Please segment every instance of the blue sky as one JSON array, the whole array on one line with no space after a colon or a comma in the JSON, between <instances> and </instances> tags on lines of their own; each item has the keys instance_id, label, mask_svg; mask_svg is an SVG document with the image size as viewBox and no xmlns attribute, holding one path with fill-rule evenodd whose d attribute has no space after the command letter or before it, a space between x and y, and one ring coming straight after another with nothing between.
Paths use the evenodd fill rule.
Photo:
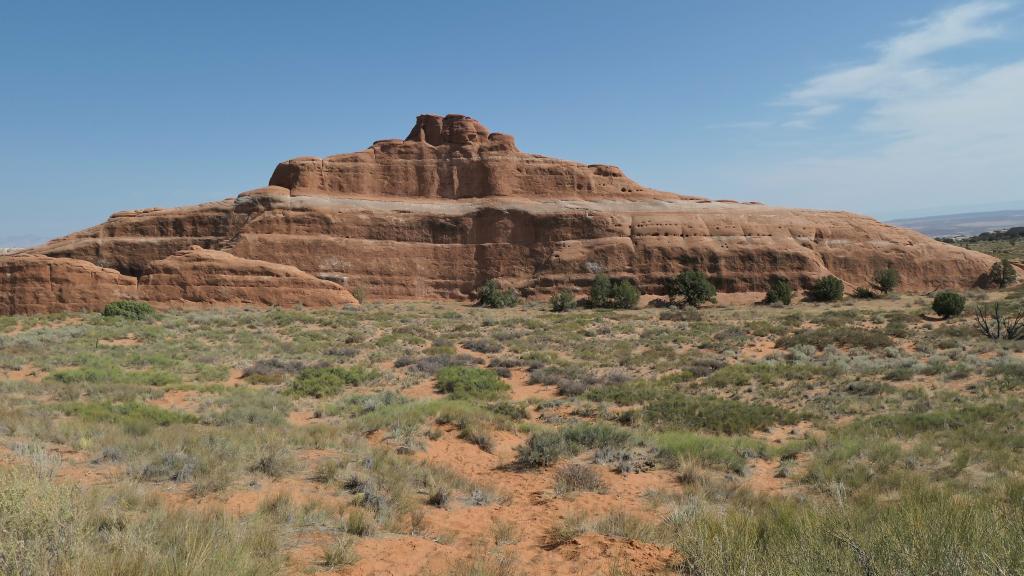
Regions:
<instances>
[{"instance_id":1,"label":"blue sky","mask_svg":"<svg viewBox=\"0 0 1024 576\"><path fill-rule=\"evenodd\" d=\"M240 3L51 2L6 2L0 11L0 244L26 244L91 225L120 209L181 205L228 197L265 184L277 161L301 155L325 155L358 150L381 138L404 137L418 113L469 113L493 130L513 133L522 150L587 162L615 163L644 185L688 194L863 212L883 218L1024 205L1024 7L1014 2L839 1L543 2L346 2Z\"/></svg>"}]
</instances>

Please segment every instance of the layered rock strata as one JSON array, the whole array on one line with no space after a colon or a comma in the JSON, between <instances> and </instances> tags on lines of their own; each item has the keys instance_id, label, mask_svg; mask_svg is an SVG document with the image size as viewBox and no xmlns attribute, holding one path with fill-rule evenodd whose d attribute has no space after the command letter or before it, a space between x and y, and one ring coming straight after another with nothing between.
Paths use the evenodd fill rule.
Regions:
<instances>
[{"instance_id":1,"label":"layered rock strata","mask_svg":"<svg viewBox=\"0 0 1024 576\"><path fill-rule=\"evenodd\" d=\"M891 266L901 271L903 290L924 293L943 288L966 288L980 284L994 261L993 257L941 243L914 232L851 213L793 209L677 195L640 186L612 165L576 163L520 152L511 136L490 131L469 116L420 116L406 140L381 140L362 151L323 158L301 157L278 164L267 187L239 194L236 198L183 208L139 210L114 214L107 222L30 250L33 255L78 259L140 278L152 264L193 245L234 255L240 265L251 259L294 266L306 273L349 289L361 289L371 298L466 298L488 278L496 278L529 294L545 294L562 287L584 288L598 271L635 279L645 291L658 292L665 278L692 267L707 272L722 291L762 291L772 277L781 276L805 287L821 276L835 274L851 288L868 285L877 269ZM248 297L259 300L257 286L249 286Z\"/></svg>"}]
</instances>

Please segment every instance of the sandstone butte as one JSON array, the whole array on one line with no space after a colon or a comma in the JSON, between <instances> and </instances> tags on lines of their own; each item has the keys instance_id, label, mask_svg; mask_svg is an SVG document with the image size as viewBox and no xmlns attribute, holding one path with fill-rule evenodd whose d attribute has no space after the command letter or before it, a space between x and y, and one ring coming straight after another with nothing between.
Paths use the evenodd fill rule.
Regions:
<instances>
[{"instance_id":1,"label":"sandstone butte","mask_svg":"<svg viewBox=\"0 0 1024 576\"><path fill-rule=\"evenodd\" d=\"M868 285L877 269L892 266L902 274L904 291L924 293L943 288L966 288L980 284L995 258L941 243L919 233L846 212L793 209L680 195L649 189L626 177L618 167L600 164L588 165L520 152L512 136L491 132L476 120L462 115L422 115L405 140L381 140L362 151L323 158L301 157L278 164L267 186L225 200L188 207L118 212L99 225L0 260L0 314L97 309L111 301L133 296L169 306L227 304L334 306L354 302L350 291L360 290L373 299L464 299L490 277L532 296L564 288L583 290L598 271L634 279L645 292L658 293L665 278L691 268L704 270L724 292L762 292L771 278L780 275L803 287L826 275L838 275L850 289Z\"/></svg>"}]
</instances>

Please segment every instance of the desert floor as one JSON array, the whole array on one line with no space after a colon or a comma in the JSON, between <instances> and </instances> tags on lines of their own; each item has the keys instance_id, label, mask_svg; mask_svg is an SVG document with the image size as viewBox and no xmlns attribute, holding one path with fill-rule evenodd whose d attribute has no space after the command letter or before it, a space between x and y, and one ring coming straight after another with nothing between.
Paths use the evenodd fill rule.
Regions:
<instances>
[{"instance_id":1,"label":"desert floor","mask_svg":"<svg viewBox=\"0 0 1024 576\"><path fill-rule=\"evenodd\" d=\"M635 310L550 312L542 301L496 311L451 303L370 303L352 310L237 310L165 312L144 321L85 314L0 318L0 574L603 574L1012 574L1024 571L1024 342L993 341L979 334L971 314L946 321L935 318L926 297L894 296L829 304L754 305L756 298L728 297L700 310L650 306ZM985 303L1024 304L1024 288L971 294L968 310Z\"/></svg>"}]
</instances>

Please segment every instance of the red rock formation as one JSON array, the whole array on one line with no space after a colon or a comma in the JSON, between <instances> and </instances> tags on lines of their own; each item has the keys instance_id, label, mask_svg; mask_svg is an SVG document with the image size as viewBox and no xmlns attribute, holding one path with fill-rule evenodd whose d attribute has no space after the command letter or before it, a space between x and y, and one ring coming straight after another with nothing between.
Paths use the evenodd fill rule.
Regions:
<instances>
[{"instance_id":1,"label":"red rock formation","mask_svg":"<svg viewBox=\"0 0 1024 576\"><path fill-rule=\"evenodd\" d=\"M0 256L0 315L45 313L63 311L93 311L114 300L130 299L136 296L136 278L121 275L117 270L102 268L86 261L27 254Z\"/></svg>"},{"instance_id":2,"label":"red rock formation","mask_svg":"<svg viewBox=\"0 0 1024 576\"><path fill-rule=\"evenodd\" d=\"M197 304L282 306L333 307L359 304L350 292L337 284L316 278L292 266L242 258L224 252L194 246L151 264L139 281L139 297L147 301L177 305Z\"/></svg>"},{"instance_id":3,"label":"red rock formation","mask_svg":"<svg viewBox=\"0 0 1024 576\"><path fill-rule=\"evenodd\" d=\"M489 277L496 277L529 293L547 293L564 286L587 286L597 270L636 278L645 291L658 291L664 278L691 267L708 272L723 291L760 291L772 276L784 276L803 286L824 275L836 274L851 287L867 285L876 270L890 265L901 271L905 290L916 292L976 286L995 260L989 256L940 243L920 234L849 213L776 208L753 203L721 202L654 191L631 181L613 166L581 164L519 152L511 136L493 133L469 117L420 116L406 140L380 140L364 151L325 158L299 158L279 164L268 186L231 199L192 207L118 213L105 223L37 248L37 254L83 259L139 277L148 265L194 244L246 258L287 264L378 298L465 298Z\"/></svg>"}]
</instances>

